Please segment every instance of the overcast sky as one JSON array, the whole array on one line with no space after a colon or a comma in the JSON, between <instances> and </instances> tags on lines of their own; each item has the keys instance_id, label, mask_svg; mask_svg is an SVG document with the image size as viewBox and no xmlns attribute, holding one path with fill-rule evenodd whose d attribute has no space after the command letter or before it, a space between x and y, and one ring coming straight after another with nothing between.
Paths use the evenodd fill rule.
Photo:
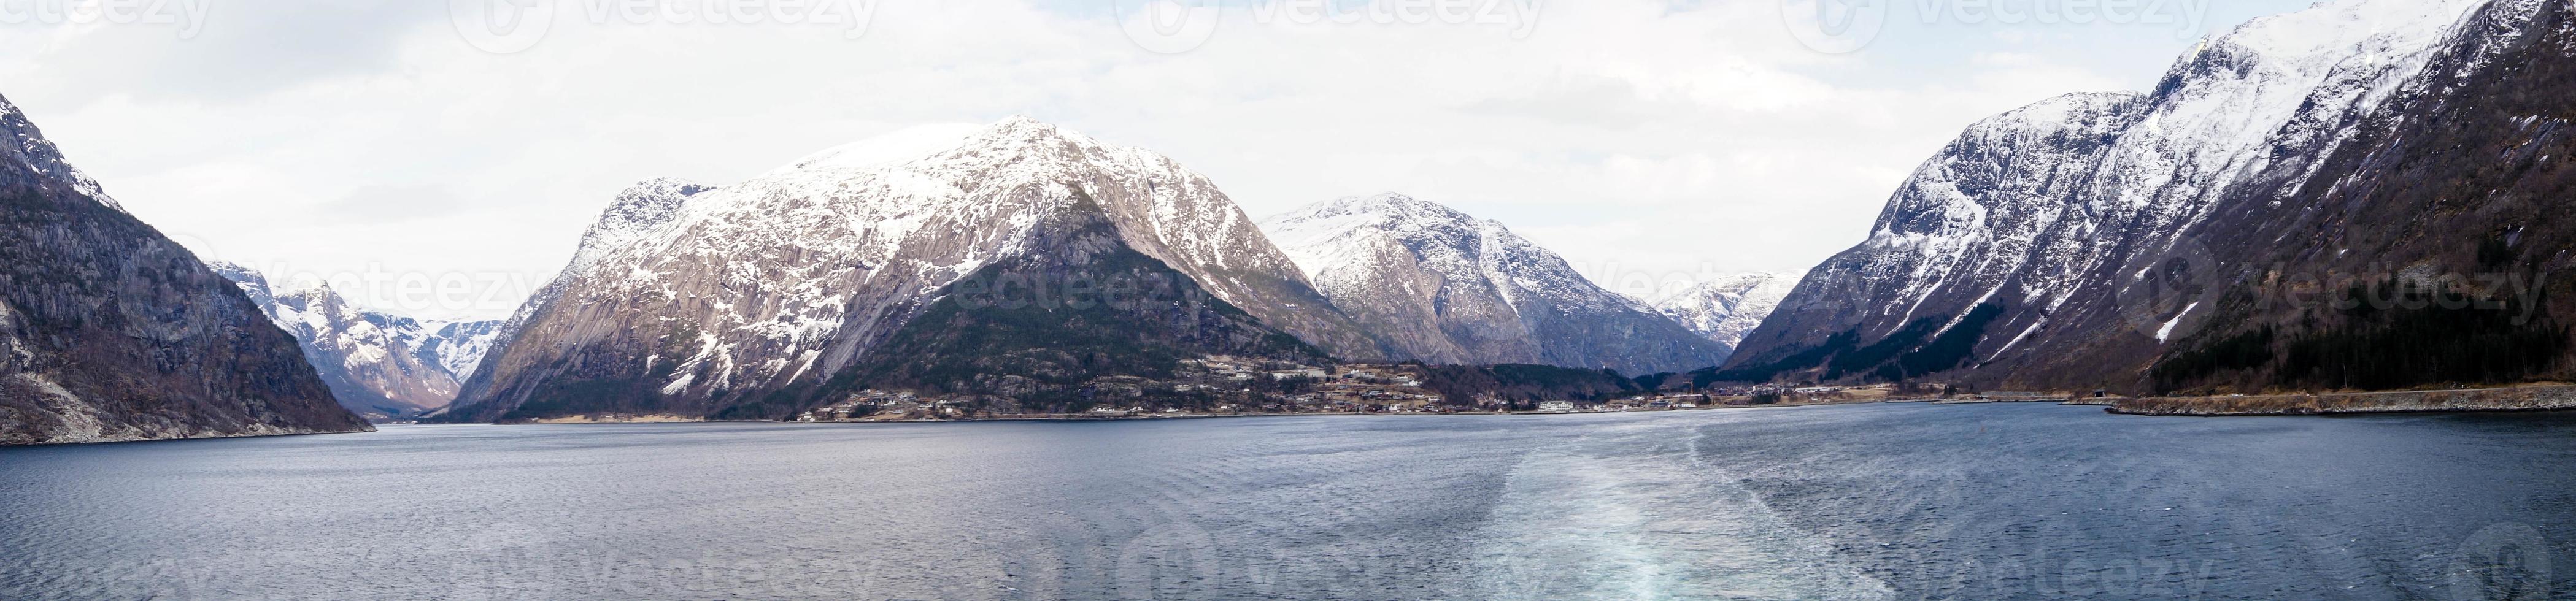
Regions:
<instances>
[{"instance_id":1,"label":"overcast sky","mask_svg":"<svg viewBox=\"0 0 2576 601\"><path fill-rule=\"evenodd\" d=\"M988 122L1019 113L1062 124L1109 142L1148 147L1207 174L1256 217L1342 196L1399 191L1506 223L1617 290L1651 279L1730 272L1802 270L1865 238L1885 199L1908 173L1970 122L2061 93L2146 88L2203 35L2307 4L2291 0L2136 0L2136 15L2094 0L2003 0L1991 10L1944 0L1851 0L1868 7L1844 28L1840 0L1390 0L1342 3L1341 22L1298 12L1301 2L1229 4L1205 20L1155 23L1140 0L1046 1L801 0L821 17L752 0L166 0L163 14L103 16L57 10L69 0L0 0L0 89L132 212L204 254L276 272L326 275L364 303L426 317L503 316L569 257L582 230L618 189L656 175L727 185L816 150L921 123ZM709 4L762 22L708 23ZM485 24L515 13L517 29Z\"/></svg>"}]
</instances>

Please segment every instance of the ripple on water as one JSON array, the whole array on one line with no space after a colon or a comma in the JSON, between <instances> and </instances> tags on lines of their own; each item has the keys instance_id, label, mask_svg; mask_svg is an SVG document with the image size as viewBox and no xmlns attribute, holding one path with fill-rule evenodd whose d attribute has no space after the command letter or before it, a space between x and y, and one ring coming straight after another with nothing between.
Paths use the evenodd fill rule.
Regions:
<instances>
[{"instance_id":1,"label":"ripple on water","mask_svg":"<svg viewBox=\"0 0 2576 601\"><path fill-rule=\"evenodd\" d=\"M0 598L335 598L1546 599L2206 598L2211 599L2490 598L2576 594L2576 469L2576 417L2561 414L2257 420L2118 417L2082 408L2013 405L1962 407L1895 406L1559 417L1303 418L1102 423L815 426L721 424L390 428L375 434L0 450Z\"/></svg>"}]
</instances>

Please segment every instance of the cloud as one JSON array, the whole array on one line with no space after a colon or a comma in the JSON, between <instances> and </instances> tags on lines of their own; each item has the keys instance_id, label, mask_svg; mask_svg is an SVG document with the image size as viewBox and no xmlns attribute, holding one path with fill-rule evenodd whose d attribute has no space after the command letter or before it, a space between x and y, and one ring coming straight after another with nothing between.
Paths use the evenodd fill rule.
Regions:
<instances>
[{"instance_id":1,"label":"cloud","mask_svg":"<svg viewBox=\"0 0 2576 601\"><path fill-rule=\"evenodd\" d=\"M263 0L256 4L200 0L134 3L166 12L165 21L48 26L40 21L0 27L0 31L50 30L48 36L25 36L15 43L0 43L25 60L40 63L44 68L4 70L11 85L74 104L96 101L114 93L152 100L199 103L240 101L310 82L399 70L397 51L407 32L446 17L446 2L354 2L342 0ZM50 2L12 2L20 6Z\"/></svg>"},{"instance_id":2,"label":"cloud","mask_svg":"<svg viewBox=\"0 0 2576 601\"><path fill-rule=\"evenodd\" d=\"M729 184L820 149L926 122L984 122L1022 113L1170 155L1213 178L1256 215L1349 195L1400 190L1508 223L1584 262L1658 271L1802 269L1859 240L1898 181L1969 122L2063 92L2151 84L2156 72L2106 73L2084 47L2120 32L2015 37L1968 29L1908 47L1933 32L1891 29L1882 45L1841 57L1810 52L1781 25L1777 2L1626 0L1542 3L1536 27L1225 21L1205 45L1173 55L1140 49L1107 8L1090 2L884 0L860 39L838 26L557 20L543 41L519 54L484 53L458 34L442 2L223 3L193 41L150 27L71 29L0 39L0 86L127 206L158 227L209 241L229 259L315 271L548 275L568 257L581 231L619 189L658 175ZM2161 28L2128 44L2182 44Z\"/></svg>"},{"instance_id":3,"label":"cloud","mask_svg":"<svg viewBox=\"0 0 2576 601\"><path fill-rule=\"evenodd\" d=\"M398 224L457 213L465 208L465 202L441 185L369 185L352 192L343 198L312 207L308 212L318 224L335 225L355 223Z\"/></svg>"}]
</instances>

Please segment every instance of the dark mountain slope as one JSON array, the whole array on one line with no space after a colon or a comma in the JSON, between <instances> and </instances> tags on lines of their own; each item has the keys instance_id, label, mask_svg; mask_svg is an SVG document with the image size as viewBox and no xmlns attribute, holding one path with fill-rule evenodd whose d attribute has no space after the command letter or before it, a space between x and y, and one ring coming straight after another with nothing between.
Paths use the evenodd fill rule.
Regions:
<instances>
[{"instance_id":1,"label":"dark mountain slope","mask_svg":"<svg viewBox=\"0 0 2576 601\"><path fill-rule=\"evenodd\" d=\"M338 405L288 335L272 325L236 286L215 274L188 251L112 204L93 182L68 165L16 109L0 99L0 445L362 431L370 426Z\"/></svg>"},{"instance_id":2,"label":"dark mountain slope","mask_svg":"<svg viewBox=\"0 0 2576 601\"><path fill-rule=\"evenodd\" d=\"M2567 1L2345 0L2249 24L2184 58L2154 93L2071 112L2040 106L2020 112L2081 118L2001 118L1973 129L1909 181L1871 241L1821 266L1717 379L1948 381L1989 388L2078 389L2106 386L2126 392L2222 389L2391 387L2549 378L2566 367L2564 283L2522 287L2568 265L2563 125L2569 114Z\"/></svg>"}]
</instances>

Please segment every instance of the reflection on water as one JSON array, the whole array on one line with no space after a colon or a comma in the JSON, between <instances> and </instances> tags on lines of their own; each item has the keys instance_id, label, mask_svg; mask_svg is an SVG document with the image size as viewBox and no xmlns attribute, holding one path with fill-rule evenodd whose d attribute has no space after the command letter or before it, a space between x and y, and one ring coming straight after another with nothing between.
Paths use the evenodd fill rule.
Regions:
<instances>
[{"instance_id":1,"label":"reflection on water","mask_svg":"<svg viewBox=\"0 0 2576 601\"><path fill-rule=\"evenodd\" d=\"M2108 416L2090 408L2007 405L1962 407L1894 406L1556 417L1277 418L1151 422L805 426L722 424L394 428L363 435L0 449L0 598L677 598L754 597L1027 599L1220 598L1490 599L2505 598L2575 593L2576 479L2576 417L2558 414L2218 420Z\"/></svg>"}]
</instances>

